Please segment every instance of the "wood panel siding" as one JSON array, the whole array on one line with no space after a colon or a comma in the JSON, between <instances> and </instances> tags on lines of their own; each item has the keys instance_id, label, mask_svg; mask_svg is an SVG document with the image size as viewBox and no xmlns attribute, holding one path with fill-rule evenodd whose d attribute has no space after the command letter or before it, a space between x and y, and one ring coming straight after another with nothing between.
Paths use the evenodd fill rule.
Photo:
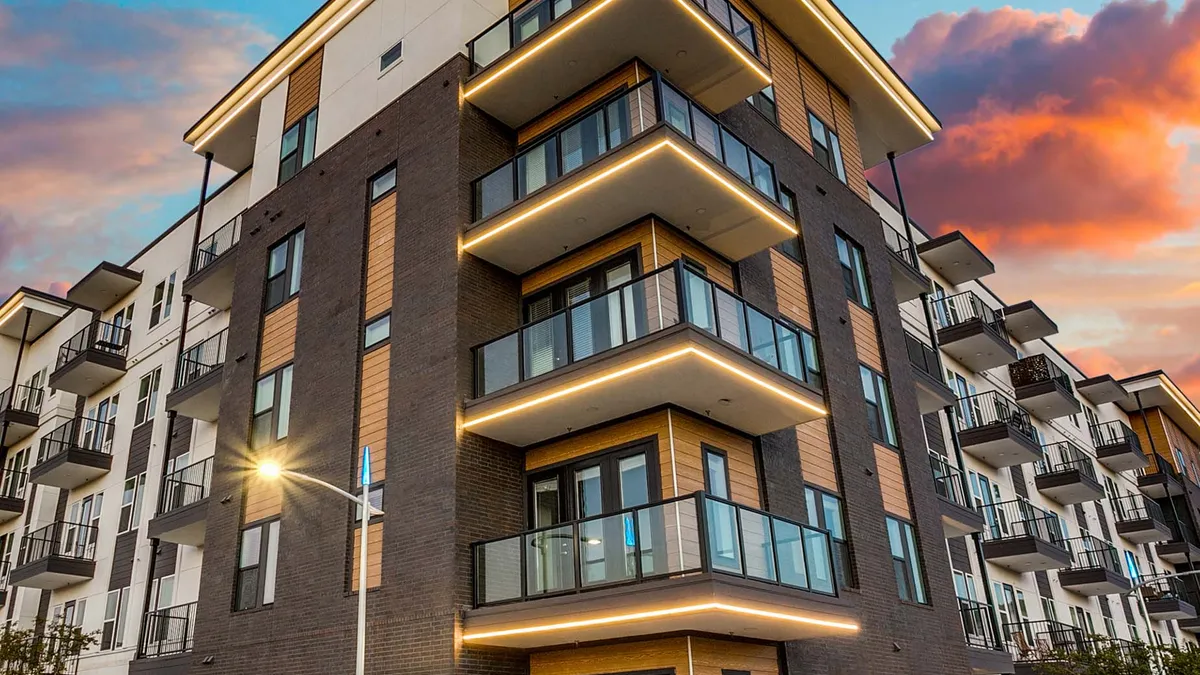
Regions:
<instances>
[{"instance_id":1,"label":"wood panel siding","mask_svg":"<svg viewBox=\"0 0 1200 675\"><path fill-rule=\"evenodd\" d=\"M908 495L903 471L899 455L896 451L875 443L874 448L877 469L885 511L891 514L907 519L911 519Z\"/></svg>"},{"instance_id":2,"label":"wood panel siding","mask_svg":"<svg viewBox=\"0 0 1200 675\"><path fill-rule=\"evenodd\" d=\"M281 514L282 504L282 481L264 478L255 475L251 475L246 478L246 492L244 506L243 523L251 523Z\"/></svg>"},{"instance_id":3,"label":"wood panel siding","mask_svg":"<svg viewBox=\"0 0 1200 675\"><path fill-rule=\"evenodd\" d=\"M666 411L660 411L621 423L578 434L531 449L526 454L526 470L531 471L561 463L647 437L657 438L663 497L674 496L674 480L671 466L670 433Z\"/></svg>"},{"instance_id":4,"label":"wood panel siding","mask_svg":"<svg viewBox=\"0 0 1200 675\"><path fill-rule=\"evenodd\" d=\"M359 438L358 447L367 446L371 448L371 463L372 480L377 482L385 479L386 475L388 404L389 397L390 345L373 350L363 357L359 420ZM356 475L361 475L361 453L356 452Z\"/></svg>"},{"instance_id":5,"label":"wood panel siding","mask_svg":"<svg viewBox=\"0 0 1200 675\"><path fill-rule=\"evenodd\" d=\"M1173 450L1180 450L1188 461L1200 465L1200 446L1194 441L1158 407L1146 409L1146 414L1149 424L1148 429L1140 413L1136 413L1130 416L1130 426L1138 435L1144 453L1148 456L1156 452L1170 463L1178 472L1182 470ZM1192 467L1186 467L1187 475L1192 476ZM1148 471L1154 471L1154 465L1152 464Z\"/></svg>"},{"instance_id":6,"label":"wood panel siding","mask_svg":"<svg viewBox=\"0 0 1200 675\"><path fill-rule=\"evenodd\" d=\"M644 77L650 73L650 69L643 64L634 61L595 83L520 129L517 135L518 145L524 145L568 120L609 95L624 88L632 88Z\"/></svg>"},{"instance_id":7,"label":"wood panel siding","mask_svg":"<svg viewBox=\"0 0 1200 675\"><path fill-rule=\"evenodd\" d=\"M814 113L824 122L832 128L834 123L834 112L830 98L829 81L801 54L798 59L801 80L806 108ZM807 123L807 112L805 116Z\"/></svg>"},{"instance_id":8,"label":"wood panel siding","mask_svg":"<svg viewBox=\"0 0 1200 675\"><path fill-rule=\"evenodd\" d=\"M321 47L295 69L289 77L289 81L285 108L284 125L285 130L297 122L305 115L318 105L320 97L321 81L323 65L323 47Z\"/></svg>"},{"instance_id":9,"label":"wood panel siding","mask_svg":"<svg viewBox=\"0 0 1200 675\"><path fill-rule=\"evenodd\" d=\"M675 637L667 639L530 653L529 658L529 675L603 675L661 669L674 669L677 675L686 675L689 671L687 637Z\"/></svg>"},{"instance_id":10,"label":"wood panel siding","mask_svg":"<svg viewBox=\"0 0 1200 675\"><path fill-rule=\"evenodd\" d=\"M770 251L778 308L782 315L809 330L813 330L813 324L804 267L788 256L772 248Z\"/></svg>"},{"instance_id":11,"label":"wood panel siding","mask_svg":"<svg viewBox=\"0 0 1200 675\"><path fill-rule=\"evenodd\" d=\"M829 87L833 106L835 129L839 139L848 186L866 201L870 200L869 189L863 166L863 162L853 121L853 115L849 99L838 89Z\"/></svg>"},{"instance_id":12,"label":"wood panel siding","mask_svg":"<svg viewBox=\"0 0 1200 675\"><path fill-rule=\"evenodd\" d=\"M784 132L809 153L812 154L812 143L796 52L789 41L773 26L767 25L765 33L765 41L767 50L770 56L773 84L776 97L779 123Z\"/></svg>"},{"instance_id":13,"label":"wood panel siding","mask_svg":"<svg viewBox=\"0 0 1200 675\"><path fill-rule=\"evenodd\" d=\"M643 222L610 235L538 269L531 272L522 279L522 294L528 295L567 278L590 267L632 248L639 247L642 270L634 276L656 269L654 253L654 226L651 218Z\"/></svg>"},{"instance_id":14,"label":"wood panel siding","mask_svg":"<svg viewBox=\"0 0 1200 675\"><path fill-rule=\"evenodd\" d=\"M729 290L735 290L732 265L686 234L660 221L655 221L655 237L658 265L662 266L685 257L703 266L709 278Z\"/></svg>"},{"instance_id":15,"label":"wood panel siding","mask_svg":"<svg viewBox=\"0 0 1200 675\"><path fill-rule=\"evenodd\" d=\"M380 587L382 580L383 522L368 523L367 570L367 589ZM359 588L359 582L361 546L360 527L355 527L353 533L353 540L351 574L351 591L356 592Z\"/></svg>"},{"instance_id":16,"label":"wood panel siding","mask_svg":"<svg viewBox=\"0 0 1200 675\"><path fill-rule=\"evenodd\" d=\"M259 363L259 375L290 362L294 358L299 298L297 297L274 310L263 319Z\"/></svg>"},{"instance_id":17,"label":"wood panel siding","mask_svg":"<svg viewBox=\"0 0 1200 675\"><path fill-rule=\"evenodd\" d=\"M364 312L364 318L370 319L390 309L392 305L395 254L394 253L397 198L395 192L377 201L371 208L368 235L368 244Z\"/></svg>"},{"instance_id":18,"label":"wood panel siding","mask_svg":"<svg viewBox=\"0 0 1200 675\"><path fill-rule=\"evenodd\" d=\"M731 501L757 508L761 506L757 465L753 441L748 438L713 425L685 413L673 410L670 415L674 446L675 462L680 496L706 489L702 453L703 446L708 446L727 453Z\"/></svg>"},{"instance_id":19,"label":"wood panel siding","mask_svg":"<svg viewBox=\"0 0 1200 675\"><path fill-rule=\"evenodd\" d=\"M760 58L765 64L769 60L767 50L763 48L764 42L764 23L761 16L755 7L745 0L729 0L735 9L749 20L753 27L754 35Z\"/></svg>"},{"instance_id":20,"label":"wood panel siding","mask_svg":"<svg viewBox=\"0 0 1200 675\"><path fill-rule=\"evenodd\" d=\"M870 367L880 372L884 371L882 357L874 315L856 303L848 300L848 305L857 354L860 361Z\"/></svg>"},{"instance_id":21,"label":"wood panel siding","mask_svg":"<svg viewBox=\"0 0 1200 675\"><path fill-rule=\"evenodd\" d=\"M691 641L691 675L722 675L723 670L746 671L754 675L779 675L779 659L776 645L768 645L693 637Z\"/></svg>"},{"instance_id":22,"label":"wood panel siding","mask_svg":"<svg viewBox=\"0 0 1200 675\"><path fill-rule=\"evenodd\" d=\"M796 431L804 480L814 485L836 493L840 491L832 446L828 419L820 419L797 426Z\"/></svg>"}]
</instances>

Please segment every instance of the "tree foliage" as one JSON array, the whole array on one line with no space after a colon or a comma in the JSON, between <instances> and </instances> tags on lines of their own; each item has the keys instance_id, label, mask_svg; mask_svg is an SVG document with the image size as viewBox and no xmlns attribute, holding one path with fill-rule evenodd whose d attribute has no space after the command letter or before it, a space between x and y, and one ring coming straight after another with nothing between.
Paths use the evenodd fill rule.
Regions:
<instances>
[{"instance_id":1,"label":"tree foliage","mask_svg":"<svg viewBox=\"0 0 1200 675\"><path fill-rule=\"evenodd\" d=\"M7 628L0 632L0 675L37 675L67 673L72 672L74 662L82 651L97 642L95 635L83 633L80 628L59 622L47 627L43 635L34 629Z\"/></svg>"},{"instance_id":2,"label":"tree foliage","mask_svg":"<svg viewBox=\"0 0 1200 675\"><path fill-rule=\"evenodd\" d=\"M1140 643L1119 642L1098 638L1090 642L1087 649L1054 650L1038 656L1034 672L1040 675L1158 675L1200 675L1200 650L1181 650L1169 647L1154 648Z\"/></svg>"}]
</instances>

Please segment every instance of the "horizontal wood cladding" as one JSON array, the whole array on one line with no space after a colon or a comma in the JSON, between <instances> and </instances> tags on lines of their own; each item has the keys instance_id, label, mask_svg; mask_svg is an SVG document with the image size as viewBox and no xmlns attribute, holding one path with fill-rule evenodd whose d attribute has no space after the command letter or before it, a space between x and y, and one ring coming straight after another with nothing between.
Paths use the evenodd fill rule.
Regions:
<instances>
[{"instance_id":1,"label":"horizontal wood cladding","mask_svg":"<svg viewBox=\"0 0 1200 675\"><path fill-rule=\"evenodd\" d=\"M905 477L898 452L875 443L874 448L877 469L885 511L891 514L911 520L911 515Z\"/></svg>"},{"instance_id":2,"label":"horizontal wood cladding","mask_svg":"<svg viewBox=\"0 0 1200 675\"><path fill-rule=\"evenodd\" d=\"M785 317L795 322L806 329L813 330L813 323L804 267L788 256L772 248L770 252L778 306L780 313Z\"/></svg>"},{"instance_id":3,"label":"horizontal wood cladding","mask_svg":"<svg viewBox=\"0 0 1200 675\"><path fill-rule=\"evenodd\" d=\"M812 154L812 140L800 78L800 72L795 50L782 34L772 26L768 25L765 34L766 49L770 56L774 88L776 96L779 123L784 132L808 152Z\"/></svg>"},{"instance_id":4,"label":"horizontal wood cladding","mask_svg":"<svg viewBox=\"0 0 1200 675\"><path fill-rule=\"evenodd\" d=\"M518 132L518 144L522 145L542 135L613 93L623 88L631 88L650 72L647 67L635 61L595 83L522 128Z\"/></svg>"},{"instance_id":5,"label":"horizontal wood cladding","mask_svg":"<svg viewBox=\"0 0 1200 675\"><path fill-rule=\"evenodd\" d=\"M321 80L323 65L323 47L321 47L295 69L289 77L287 99L285 107L284 124L285 130L297 122L306 114L318 105L320 97Z\"/></svg>"},{"instance_id":6,"label":"horizontal wood cladding","mask_svg":"<svg viewBox=\"0 0 1200 675\"><path fill-rule=\"evenodd\" d=\"M643 222L622 230L576 251L526 275L522 280L522 294L528 295L562 280L627 250L638 246L643 274L656 268L653 243L654 239L654 228L652 219L647 219Z\"/></svg>"},{"instance_id":7,"label":"horizontal wood cladding","mask_svg":"<svg viewBox=\"0 0 1200 675\"><path fill-rule=\"evenodd\" d=\"M806 107L825 123L833 128L835 119L828 80L818 71L814 65L800 54L798 61L802 88Z\"/></svg>"},{"instance_id":8,"label":"horizontal wood cladding","mask_svg":"<svg viewBox=\"0 0 1200 675\"><path fill-rule=\"evenodd\" d=\"M386 476L388 405L389 395L390 344L370 352L363 357L359 419L359 447L367 446L371 447L371 477L373 481L383 481ZM357 453L356 468L361 473L361 453Z\"/></svg>"},{"instance_id":9,"label":"horizontal wood cladding","mask_svg":"<svg viewBox=\"0 0 1200 675\"><path fill-rule=\"evenodd\" d=\"M832 446L828 419L819 419L796 427L796 431L804 480L814 485L836 493L840 491Z\"/></svg>"},{"instance_id":10,"label":"horizontal wood cladding","mask_svg":"<svg viewBox=\"0 0 1200 675\"><path fill-rule=\"evenodd\" d=\"M730 290L735 290L732 265L689 236L670 226L656 221L655 226L655 236L658 264L662 266L685 257L703 266L710 279Z\"/></svg>"},{"instance_id":11,"label":"horizontal wood cladding","mask_svg":"<svg viewBox=\"0 0 1200 675\"><path fill-rule=\"evenodd\" d=\"M651 436L658 438L660 462L666 457L663 479L664 490L668 490L672 483L669 462L669 431L666 411L659 411L633 419L578 434L531 449L526 453L526 470L531 471L558 464L596 452Z\"/></svg>"},{"instance_id":12,"label":"horizontal wood cladding","mask_svg":"<svg viewBox=\"0 0 1200 675\"><path fill-rule=\"evenodd\" d=\"M691 675L721 675L725 670L749 672L753 675L779 675L779 665L777 646L694 637L691 640Z\"/></svg>"},{"instance_id":13,"label":"horizontal wood cladding","mask_svg":"<svg viewBox=\"0 0 1200 675\"><path fill-rule=\"evenodd\" d=\"M1200 461L1200 447L1158 407L1145 409L1145 420L1140 412L1130 416L1130 426L1138 436L1143 452L1148 456L1157 453L1178 471L1182 470L1173 450L1177 449L1195 461ZM1147 471L1156 471L1153 463Z\"/></svg>"},{"instance_id":14,"label":"horizontal wood cladding","mask_svg":"<svg viewBox=\"0 0 1200 675\"><path fill-rule=\"evenodd\" d=\"M264 373L287 363L294 358L299 298L296 297L274 310L264 318L259 359L259 374Z\"/></svg>"},{"instance_id":15,"label":"horizontal wood cladding","mask_svg":"<svg viewBox=\"0 0 1200 675\"><path fill-rule=\"evenodd\" d=\"M884 371L882 357L874 315L856 303L848 301L849 311L858 358L863 363L880 372Z\"/></svg>"},{"instance_id":16,"label":"horizontal wood cladding","mask_svg":"<svg viewBox=\"0 0 1200 675\"><path fill-rule=\"evenodd\" d=\"M661 669L674 669L677 675L686 675L689 671L687 637L676 637L667 639L530 653L529 675L604 675Z\"/></svg>"},{"instance_id":17,"label":"horizontal wood cladding","mask_svg":"<svg viewBox=\"0 0 1200 675\"><path fill-rule=\"evenodd\" d=\"M869 188L863 167L863 162L853 119L853 115L850 100L840 91L831 86L830 93L833 107L835 128L839 138L848 186L865 201L870 201Z\"/></svg>"},{"instance_id":18,"label":"horizontal wood cladding","mask_svg":"<svg viewBox=\"0 0 1200 675\"><path fill-rule=\"evenodd\" d=\"M687 414L672 410L670 414L677 476L679 488L678 493L682 495L705 489L702 446L706 445L727 453L731 499L738 503L756 507L761 507L758 475L753 440L713 425Z\"/></svg>"},{"instance_id":19,"label":"horizontal wood cladding","mask_svg":"<svg viewBox=\"0 0 1200 675\"><path fill-rule=\"evenodd\" d=\"M380 587L382 579L383 522L376 522L368 525L367 568L367 589ZM351 574L351 591L358 591L359 583L361 547L360 526L353 529L353 540Z\"/></svg>"},{"instance_id":20,"label":"horizontal wood cladding","mask_svg":"<svg viewBox=\"0 0 1200 675\"><path fill-rule=\"evenodd\" d=\"M243 523L251 523L281 514L282 502L282 481L263 478L253 473L246 478L246 492L244 507Z\"/></svg>"},{"instance_id":21,"label":"horizontal wood cladding","mask_svg":"<svg viewBox=\"0 0 1200 675\"><path fill-rule=\"evenodd\" d=\"M390 309L392 304L395 257L395 237L397 198L395 191L372 205L369 222L364 311L364 318L372 318Z\"/></svg>"}]
</instances>

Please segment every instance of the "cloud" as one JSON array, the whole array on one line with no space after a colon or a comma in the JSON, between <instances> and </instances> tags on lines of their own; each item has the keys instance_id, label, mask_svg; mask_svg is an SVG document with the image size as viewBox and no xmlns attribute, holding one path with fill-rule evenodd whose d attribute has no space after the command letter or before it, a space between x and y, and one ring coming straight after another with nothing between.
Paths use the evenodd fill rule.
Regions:
<instances>
[{"instance_id":1,"label":"cloud","mask_svg":"<svg viewBox=\"0 0 1200 675\"><path fill-rule=\"evenodd\" d=\"M115 256L119 263L169 223L156 219L155 210L181 191L197 191L202 162L179 141L184 130L253 65L253 59L274 41L266 34L234 15L189 10L133 9L105 3L77 2L0 5L0 187L0 295L21 284L43 288L75 280L103 256Z\"/></svg>"}]
</instances>

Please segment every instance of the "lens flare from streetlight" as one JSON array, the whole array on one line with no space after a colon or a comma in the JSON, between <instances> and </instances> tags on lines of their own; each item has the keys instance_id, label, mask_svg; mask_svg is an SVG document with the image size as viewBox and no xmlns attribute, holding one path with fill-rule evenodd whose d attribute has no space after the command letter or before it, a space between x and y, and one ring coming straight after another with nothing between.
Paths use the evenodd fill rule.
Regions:
<instances>
[{"instance_id":1,"label":"lens flare from streetlight","mask_svg":"<svg viewBox=\"0 0 1200 675\"><path fill-rule=\"evenodd\" d=\"M269 461L258 464L257 470L260 476L271 479L278 478L282 472L282 467L276 462Z\"/></svg>"}]
</instances>

